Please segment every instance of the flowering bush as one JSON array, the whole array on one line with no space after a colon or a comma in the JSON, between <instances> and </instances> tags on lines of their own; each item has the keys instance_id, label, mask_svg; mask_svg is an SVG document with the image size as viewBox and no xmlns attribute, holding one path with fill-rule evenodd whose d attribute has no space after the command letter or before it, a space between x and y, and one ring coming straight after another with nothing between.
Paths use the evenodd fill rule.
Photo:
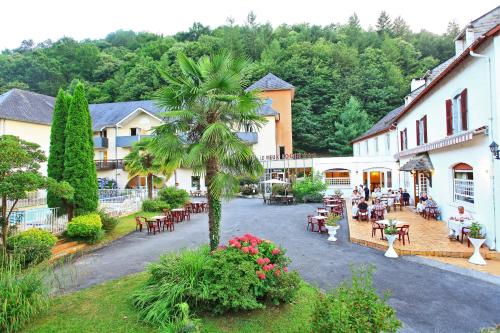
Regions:
<instances>
[{"instance_id":1,"label":"flowering bush","mask_svg":"<svg viewBox=\"0 0 500 333\"><path fill-rule=\"evenodd\" d=\"M290 261L285 255L284 251L271 241L261 239L250 234L246 234L243 236L234 238L229 241L229 245L221 247L212 254L212 264L206 270L205 281L210 287L210 310L217 313L222 313L229 310L256 309L264 307L267 301L276 304L293 301L295 294L295 290L300 282L300 278L296 272L289 273L287 266Z\"/></svg>"}]
</instances>

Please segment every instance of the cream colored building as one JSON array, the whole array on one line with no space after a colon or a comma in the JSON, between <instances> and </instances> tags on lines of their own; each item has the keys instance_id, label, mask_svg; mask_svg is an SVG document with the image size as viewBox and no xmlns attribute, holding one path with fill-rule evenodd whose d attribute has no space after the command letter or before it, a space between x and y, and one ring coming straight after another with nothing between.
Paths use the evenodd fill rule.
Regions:
<instances>
[{"instance_id":1,"label":"cream colored building","mask_svg":"<svg viewBox=\"0 0 500 333\"><path fill-rule=\"evenodd\" d=\"M118 188L146 187L145 177L130 177L129 173L123 169L123 160L135 142L146 136L150 136L154 127L162 124L161 111L153 101L131 101L114 103L90 104L89 108L93 124L95 159L98 176L101 185L105 179L110 183L116 182ZM247 89L257 90L263 100L261 107L256 111L268 121L260 129L248 128L241 128L236 133L243 141L252 146L254 153L259 157L291 154L292 145L291 122L291 105L294 93L294 87L270 73ZM19 89L13 89L0 96L0 135L7 134L15 135L25 140L38 143L48 156L50 141L50 129L55 98ZM195 176L189 169L178 169L173 176L167 180L167 185L175 185L186 190L205 189L203 176ZM46 174L46 162L42 167L42 172Z\"/></svg>"}]
</instances>

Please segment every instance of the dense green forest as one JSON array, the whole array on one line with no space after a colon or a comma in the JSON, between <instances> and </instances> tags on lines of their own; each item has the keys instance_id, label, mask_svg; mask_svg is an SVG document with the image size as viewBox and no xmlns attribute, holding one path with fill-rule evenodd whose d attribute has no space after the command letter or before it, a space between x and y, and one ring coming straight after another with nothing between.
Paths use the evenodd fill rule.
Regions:
<instances>
[{"instance_id":1,"label":"dense green forest","mask_svg":"<svg viewBox=\"0 0 500 333\"><path fill-rule=\"evenodd\" d=\"M0 55L0 94L14 87L55 96L59 88L71 89L78 78L85 83L87 96L92 103L149 99L153 98L157 90L165 83L159 74L158 67L165 68L175 74L178 70L175 60L178 53L183 52L193 58L227 48L236 55L251 58L254 67L252 80L257 80L268 72L272 72L297 87L293 108L293 130L295 150L338 155L350 154L351 148L348 142L388 112L402 103L402 99L409 91L410 79L421 76L429 69L451 57L454 52L453 39L458 33L458 26L451 21L445 34L439 35L426 31L412 32L401 17L392 19L383 11L372 29L363 29L355 13L345 23L322 26L306 24L273 26L259 23L251 12L244 25L237 25L230 18L225 25L213 29L196 22L189 30L172 36L164 36L145 32L119 31L111 33L103 39L78 41L68 38L35 44L30 40L23 41L18 49L3 51Z\"/></svg>"}]
</instances>

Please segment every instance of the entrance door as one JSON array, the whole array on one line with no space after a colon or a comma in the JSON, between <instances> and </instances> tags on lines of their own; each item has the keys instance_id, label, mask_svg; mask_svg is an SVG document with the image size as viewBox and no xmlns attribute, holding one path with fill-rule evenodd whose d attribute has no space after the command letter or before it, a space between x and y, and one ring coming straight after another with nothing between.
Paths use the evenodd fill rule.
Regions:
<instances>
[{"instance_id":1,"label":"entrance door","mask_svg":"<svg viewBox=\"0 0 500 333\"><path fill-rule=\"evenodd\" d=\"M419 197L425 192L428 193L429 181L429 180L425 175L424 173L420 172L417 171L414 175L414 189L415 207L419 201Z\"/></svg>"}]
</instances>

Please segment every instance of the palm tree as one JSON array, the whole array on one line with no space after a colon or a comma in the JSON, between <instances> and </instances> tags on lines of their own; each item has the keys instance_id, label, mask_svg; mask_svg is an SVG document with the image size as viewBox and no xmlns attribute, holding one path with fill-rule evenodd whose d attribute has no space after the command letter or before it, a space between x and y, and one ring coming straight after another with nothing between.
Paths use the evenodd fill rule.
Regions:
<instances>
[{"instance_id":1,"label":"palm tree","mask_svg":"<svg viewBox=\"0 0 500 333\"><path fill-rule=\"evenodd\" d=\"M238 138L234 131L244 127L260 128L266 120L255 112L261 101L254 92L245 92L242 87L246 85L249 72L249 63L243 59L238 59L225 52L210 57L205 56L196 61L181 54L176 58L181 72L176 78L160 69L161 74L169 84L159 92L157 104L169 111L162 114L166 122L155 129L155 136L153 144L156 155L168 164L176 161L186 167L191 168L196 175L205 175L207 189L210 247L214 250L219 244L219 237L221 214L221 198L235 193L238 188L238 176L260 176L263 172L263 168L250 147Z\"/></svg>"},{"instance_id":2,"label":"palm tree","mask_svg":"<svg viewBox=\"0 0 500 333\"><path fill-rule=\"evenodd\" d=\"M125 164L124 167L129 173L131 177L138 176L147 176L148 199L152 199L153 195L153 180L155 174L161 174L169 176L174 169L168 167L172 164L165 164L160 162L160 159L156 158L151 149L151 138L143 138L134 144L131 151L124 159Z\"/></svg>"}]
</instances>

